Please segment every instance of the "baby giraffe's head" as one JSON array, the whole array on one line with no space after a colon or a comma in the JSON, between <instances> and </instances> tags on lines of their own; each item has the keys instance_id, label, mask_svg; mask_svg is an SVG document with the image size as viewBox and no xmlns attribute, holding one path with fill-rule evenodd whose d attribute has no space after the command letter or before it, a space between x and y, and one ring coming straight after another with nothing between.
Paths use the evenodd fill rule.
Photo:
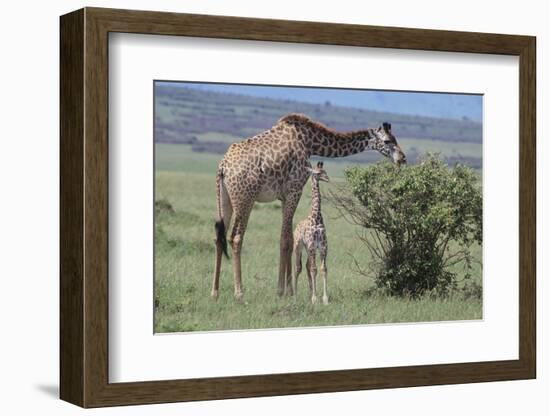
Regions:
<instances>
[{"instance_id":1,"label":"baby giraffe's head","mask_svg":"<svg viewBox=\"0 0 550 416\"><path fill-rule=\"evenodd\" d=\"M329 178L327 173L324 169L323 166L323 162L318 162L315 168L308 168L308 169L312 176L312 180L319 181L329 182Z\"/></svg>"}]
</instances>

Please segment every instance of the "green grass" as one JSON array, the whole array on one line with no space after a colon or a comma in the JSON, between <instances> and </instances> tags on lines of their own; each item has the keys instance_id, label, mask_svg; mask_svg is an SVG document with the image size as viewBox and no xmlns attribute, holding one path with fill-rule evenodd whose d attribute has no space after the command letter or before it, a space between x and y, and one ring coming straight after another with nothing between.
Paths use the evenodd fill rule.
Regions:
<instances>
[{"instance_id":1,"label":"green grass","mask_svg":"<svg viewBox=\"0 0 550 416\"><path fill-rule=\"evenodd\" d=\"M208 153L197 153L191 151L191 145L173 144L155 144L155 168L156 172L171 171L176 172L201 173L209 175L214 179L217 166L222 156Z\"/></svg>"},{"instance_id":2,"label":"green grass","mask_svg":"<svg viewBox=\"0 0 550 416\"><path fill-rule=\"evenodd\" d=\"M276 294L279 254L279 241L281 217L280 203L256 204L251 216L243 247L242 262L246 304L237 303L233 298L233 281L231 263L224 258L220 280L220 296L217 302L211 300L210 293L214 261L214 221L216 216L215 169L220 156L190 152L189 146L177 145L156 145L156 200L165 202L164 207L160 206L156 216L155 251L155 332L195 331L380 323L481 319L482 303L479 296L465 296L465 290L445 299L427 297L417 300L383 297L370 290L374 281L358 273L354 266L353 257L367 270L372 261L356 237L357 228L337 216L335 211L327 202L323 206L329 241L328 272L329 305L311 305L307 297L307 279L304 272L300 277L298 298L279 298ZM307 184L295 217L295 223L308 215L311 189ZM481 283L481 269L477 267L472 281ZM474 255L481 261L481 247L475 247ZM335 172L337 167L345 164L335 162L328 167ZM323 184L323 193L332 184Z\"/></svg>"}]
</instances>

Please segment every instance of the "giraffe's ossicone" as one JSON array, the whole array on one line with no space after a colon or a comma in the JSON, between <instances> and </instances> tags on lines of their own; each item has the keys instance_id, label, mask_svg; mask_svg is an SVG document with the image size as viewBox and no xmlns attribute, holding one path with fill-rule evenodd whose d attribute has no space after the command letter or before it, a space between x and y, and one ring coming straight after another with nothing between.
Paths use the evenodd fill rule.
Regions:
<instances>
[{"instance_id":1,"label":"giraffe's ossicone","mask_svg":"<svg viewBox=\"0 0 550 416\"><path fill-rule=\"evenodd\" d=\"M396 163L405 163L405 157L391 131L391 125L385 123L377 128L342 133L331 129L300 114L291 114L282 118L271 128L253 137L231 145L220 162L216 175L218 218L216 225L216 259L212 290L212 296L217 299L219 292L219 277L223 252L227 253L227 240L231 244L233 258L234 292L236 299L241 299L243 295L241 272L241 249L250 213L255 202L270 202L278 199L282 201L282 222L280 244L280 255L278 285L278 294L283 295L286 287L290 287L292 276L291 257L293 244L292 221L311 168L309 158L313 155L325 157L343 157L371 149L391 158ZM233 223L228 240L225 236Z\"/></svg>"}]
</instances>

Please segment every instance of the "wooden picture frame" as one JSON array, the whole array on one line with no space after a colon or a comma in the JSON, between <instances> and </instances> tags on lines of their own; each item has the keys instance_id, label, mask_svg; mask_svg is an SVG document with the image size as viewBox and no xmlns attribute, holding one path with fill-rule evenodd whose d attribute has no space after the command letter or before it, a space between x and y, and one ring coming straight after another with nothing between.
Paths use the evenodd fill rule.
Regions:
<instances>
[{"instance_id":1,"label":"wooden picture frame","mask_svg":"<svg viewBox=\"0 0 550 416\"><path fill-rule=\"evenodd\" d=\"M91 407L344 391L536 378L535 276L536 228L536 169L535 135L536 129L535 64L536 42L534 37L509 35L428 30L215 16L91 8L86 8L62 16L60 20L61 111L60 130L61 149L60 158L61 215L60 276L60 398L83 407ZM108 171L108 36L109 32L339 45L509 55L518 56L520 69L519 116L520 203L519 212L519 360L514 360L297 373L122 383L108 383Z\"/></svg>"}]
</instances>

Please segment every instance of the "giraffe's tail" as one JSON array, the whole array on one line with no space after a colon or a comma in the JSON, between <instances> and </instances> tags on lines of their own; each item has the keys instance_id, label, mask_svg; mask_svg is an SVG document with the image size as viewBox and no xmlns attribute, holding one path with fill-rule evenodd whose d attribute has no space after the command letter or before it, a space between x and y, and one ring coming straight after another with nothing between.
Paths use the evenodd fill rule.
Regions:
<instances>
[{"instance_id":1,"label":"giraffe's tail","mask_svg":"<svg viewBox=\"0 0 550 416\"><path fill-rule=\"evenodd\" d=\"M220 221L216 221L215 226L216 235L217 243L221 245L222 249L223 252L227 259L228 257L229 259L227 248L227 243L225 227L223 220L218 220Z\"/></svg>"},{"instance_id":2,"label":"giraffe's tail","mask_svg":"<svg viewBox=\"0 0 550 416\"><path fill-rule=\"evenodd\" d=\"M217 197L218 213L219 219L215 223L216 244L220 245L224 254L226 258L229 258L227 247L226 230L226 225L224 221L224 210L227 210L227 206L228 201L225 200L228 199L227 191L224 189L223 178L223 170L220 166L217 173L216 178Z\"/></svg>"}]
</instances>

